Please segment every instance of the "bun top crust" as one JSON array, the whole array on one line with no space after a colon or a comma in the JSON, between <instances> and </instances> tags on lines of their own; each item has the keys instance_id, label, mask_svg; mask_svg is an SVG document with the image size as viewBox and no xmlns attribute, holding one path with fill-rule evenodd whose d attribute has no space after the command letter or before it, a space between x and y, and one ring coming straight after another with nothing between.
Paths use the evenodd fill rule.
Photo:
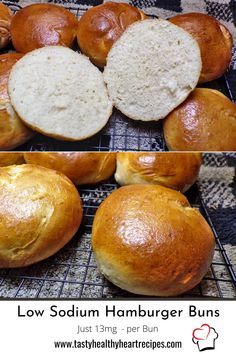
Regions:
<instances>
[{"instance_id":1,"label":"bun top crust","mask_svg":"<svg viewBox=\"0 0 236 354\"><path fill-rule=\"evenodd\" d=\"M4 4L0 3L0 49L4 48L10 41L11 38L10 33L10 26L13 15L12 11L6 6Z\"/></svg>"},{"instance_id":2,"label":"bun top crust","mask_svg":"<svg viewBox=\"0 0 236 354\"><path fill-rule=\"evenodd\" d=\"M13 19L10 27L13 44L16 50L23 53L26 53L38 48L51 45L60 45L68 47L71 47L76 36L76 34L78 23L76 16L66 9L62 7L52 4L33 4L26 7L17 12Z\"/></svg>"},{"instance_id":3,"label":"bun top crust","mask_svg":"<svg viewBox=\"0 0 236 354\"><path fill-rule=\"evenodd\" d=\"M67 152L69 153L61 152L51 152L53 153L43 152L44 153L37 152L35 153L31 152L29 153L25 153L24 156L27 163L39 165L49 168L54 169L63 173L69 178L76 184L82 185L87 184L95 184L105 180L109 178L114 173L116 164L116 153L97 153L75 152Z\"/></svg>"},{"instance_id":4,"label":"bun top crust","mask_svg":"<svg viewBox=\"0 0 236 354\"><path fill-rule=\"evenodd\" d=\"M236 151L236 105L230 101L227 97L220 92L215 90L203 88L198 88L193 91L183 103L168 115L164 122L164 134L167 145L170 150L197 151Z\"/></svg>"},{"instance_id":5,"label":"bun top crust","mask_svg":"<svg viewBox=\"0 0 236 354\"><path fill-rule=\"evenodd\" d=\"M124 3L108 2L91 8L80 18L77 35L78 43L82 52L90 57L91 61L95 64L101 67L106 66L106 57L114 42L118 39L128 26L134 22L146 18L145 14L140 10L128 4Z\"/></svg>"},{"instance_id":6,"label":"bun top crust","mask_svg":"<svg viewBox=\"0 0 236 354\"><path fill-rule=\"evenodd\" d=\"M229 66L232 55L232 49L233 43L232 36L227 28L217 20L215 18L205 14L199 13L189 13L185 14L181 14L171 18L170 21L176 25L181 27L192 35L197 41L200 47L202 62L202 69L199 81L201 83L211 81L223 75L223 74Z\"/></svg>"},{"instance_id":7,"label":"bun top crust","mask_svg":"<svg viewBox=\"0 0 236 354\"><path fill-rule=\"evenodd\" d=\"M23 153L13 152L0 152L0 167L8 166L11 165L16 164L20 164L24 163Z\"/></svg>"},{"instance_id":8,"label":"bun top crust","mask_svg":"<svg viewBox=\"0 0 236 354\"><path fill-rule=\"evenodd\" d=\"M214 248L214 237L209 226L203 217L196 209L192 208L186 198L180 193L162 186L154 185L132 185L120 188L107 197L98 209L94 220L92 232L92 244L98 264L103 274L115 284L124 289L138 294L166 296L177 295L194 287L200 281L207 271L212 259Z\"/></svg>"},{"instance_id":9,"label":"bun top crust","mask_svg":"<svg viewBox=\"0 0 236 354\"><path fill-rule=\"evenodd\" d=\"M158 184L184 192L189 189L196 180L201 166L201 154L197 153L167 153L165 154L156 152L140 153L121 152L117 154L117 168L115 176L116 181L121 185L134 184Z\"/></svg>"},{"instance_id":10,"label":"bun top crust","mask_svg":"<svg viewBox=\"0 0 236 354\"><path fill-rule=\"evenodd\" d=\"M53 254L66 244L76 232L81 222L82 216L82 209L80 197L76 189L69 179L57 172L43 167L23 164L16 166L16 165L0 168L0 267L19 267L29 265L46 258Z\"/></svg>"}]
</instances>

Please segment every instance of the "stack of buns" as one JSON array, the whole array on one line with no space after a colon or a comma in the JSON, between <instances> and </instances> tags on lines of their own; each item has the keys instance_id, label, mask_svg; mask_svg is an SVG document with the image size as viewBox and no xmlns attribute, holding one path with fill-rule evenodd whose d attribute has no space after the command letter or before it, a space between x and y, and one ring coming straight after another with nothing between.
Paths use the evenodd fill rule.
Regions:
<instances>
[{"instance_id":1,"label":"stack of buns","mask_svg":"<svg viewBox=\"0 0 236 354\"><path fill-rule=\"evenodd\" d=\"M140 10L128 4L108 2L91 8L79 20L68 10L55 4L34 4L25 7L12 16L11 12L4 6L0 8L0 23L5 29L1 38L2 46L8 42L11 36L13 45L18 52L27 54L18 60L13 67L8 85L13 110L9 114L14 115L13 121L19 126L18 116L22 122L21 128L27 125L30 129L56 139L77 141L87 139L101 130L106 125L114 106L132 120L155 121L171 116L174 126L176 141L168 142L169 124L164 122L165 135L170 149L203 150L236 150L235 123L235 106L231 105L230 114L226 98L221 100L221 105L216 105L213 130L211 122L211 91L205 92L205 97L209 96L202 106L204 119L194 111L191 117L191 132L197 144L191 142L188 126L181 130L176 117L182 104L189 108L188 97L198 102L197 93L193 92L197 84L213 80L221 76L228 68L232 54L232 36L225 26L209 15L197 13L182 14L167 20L149 18ZM72 47L76 37L81 51L97 66L105 67L103 74L83 55L74 52L67 47ZM20 130L9 146L3 144L0 149L11 149L23 143ZM220 142L218 138L226 125L228 132L226 139ZM207 129L204 138L198 137L201 124ZM3 119L3 129L9 131L9 120ZM180 140L189 141L184 145ZM185 116L185 120L189 122L189 117Z\"/></svg>"},{"instance_id":2,"label":"stack of buns","mask_svg":"<svg viewBox=\"0 0 236 354\"><path fill-rule=\"evenodd\" d=\"M10 41L11 38L10 33L10 25L13 17L13 13L12 12L8 7L1 3L0 4L0 49L4 48Z\"/></svg>"}]
</instances>

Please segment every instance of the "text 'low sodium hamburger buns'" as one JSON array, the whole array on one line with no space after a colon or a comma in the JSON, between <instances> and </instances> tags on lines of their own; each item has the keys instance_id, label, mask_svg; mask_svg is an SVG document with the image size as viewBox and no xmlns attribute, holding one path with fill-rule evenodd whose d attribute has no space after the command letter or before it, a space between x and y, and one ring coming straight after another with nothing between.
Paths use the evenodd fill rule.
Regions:
<instances>
[{"instance_id":1,"label":"text 'low sodium hamburger buns'","mask_svg":"<svg viewBox=\"0 0 236 354\"><path fill-rule=\"evenodd\" d=\"M189 290L198 284L207 272L212 260L215 245L213 233L203 216L195 209L190 206L186 198L180 193L162 186L154 185L133 185L120 188L108 196L99 207L94 220L92 232L92 244L98 266L103 274L112 282L121 288L133 293L154 296L175 296Z\"/></svg>"},{"instance_id":2,"label":"text 'low sodium hamburger buns'","mask_svg":"<svg viewBox=\"0 0 236 354\"><path fill-rule=\"evenodd\" d=\"M120 185L141 184L159 184L183 192L187 191L192 186L196 180L201 166L201 155L197 153L169 153L147 152L143 153L123 152L117 153L117 167L115 175L115 179Z\"/></svg>"},{"instance_id":3,"label":"text 'low sodium hamburger buns'","mask_svg":"<svg viewBox=\"0 0 236 354\"><path fill-rule=\"evenodd\" d=\"M112 105L109 99L102 74L85 56L77 53L70 49L59 46L52 46L39 49L27 54L20 60L16 63L11 72L8 87L11 100L13 106L23 121L35 130L49 136L64 140L83 140L95 134L103 128L107 122L112 112Z\"/></svg>"},{"instance_id":4,"label":"text 'low sodium hamburger buns'","mask_svg":"<svg viewBox=\"0 0 236 354\"><path fill-rule=\"evenodd\" d=\"M0 150L10 150L24 143L31 138L35 134L29 129L24 125L13 108L11 104L7 89L10 72L13 66L23 55L18 53L8 53L0 55Z\"/></svg>"},{"instance_id":5,"label":"text 'low sodium hamburger buns'","mask_svg":"<svg viewBox=\"0 0 236 354\"><path fill-rule=\"evenodd\" d=\"M15 14L11 24L11 31L12 41L15 48L18 52L26 53L41 47L55 45L60 45L68 47L71 47L75 39L78 25L78 21L75 15L63 7L52 4L33 4L23 8Z\"/></svg>"},{"instance_id":6,"label":"text 'low sodium hamburger buns'","mask_svg":"<svg viewBox=\"0 0 236 354\"><path fill-rule=\"evenodd\" d=\"M104 77L108 87L109 94L115 105L119 110L130 118L137 120L149 121L162 119L171 111L182 102L195 87L198 81L201 69L201 60L199 48L197 43L187 32L165 20L145 20L136 22L127 28L126 30L113 46L108 55L107 60L107 65L104 71Z\"/></svg>"},{"instance_id":7,"label":"text 'low sodium hamburger buns'","mask_svg":"<svg viewBox=\"0 0 236 354\"><path fill-rule=\"evenodd\" d=\"M231 102L227 97L220 92L215 90L203 88L196 88L184 102L167 116L164 122L164 134L167 145L170 150L197 151L236 151L236 105Z\"/></svg>"},{"instance_id":8,"label":"text 'low sodium hamburger buns'","mask_svg":"<svg viewBox=\"0 0 236 354\"><path fill-rule=\"evenodd\" d=\"M76 189L70 180L63 175L55 171L38 166L25 165L12 166L0 168L0 268L20 267L32 264L44 259L54 254L60 249L73 237L80 225L82 217L82 209L80 197Z\"/></svg>"},{"instance_id":9,"label":"text 'low sodium hamburger buns'","mask_svg":"<svg viewBox=\"0 0 236 354\"><path fill-rule=\"evenodd\" d=\"M89 8L80 19L78 28L77 37L78 43L82 52L90 57L91 61L102 68L106 63L106 57L114 42L118 39L128 26L134 22L146 18L145 14L137 8L126 3L107 2L100 5Z\"/></svg>"},{"instance_id":10,"label":"text 'low sodium hamburger buns'","mask_svg":"<svg viewBox=\"0 0 236 354\"><path fill-rule=\"evenodd\" d=\"M10 27L13 15L12 11L8 7L1 3L0 4L0 49L4 48L10 41L11 38L10 33Z\"/></svg>"},{"instance_id":11,"label":"text 'low sodium hamburger buns'","mask_svg":"<svg viewBox=\"0 0 236 354\"><path fill-rule=\"evenodd\" d=\"M199 82L203 83L204 82L211 81L220 77L225 72L229 65L231 59L233 42L232 37L228 29L215 18L206 14L198 13L188 13L175 16L170 19L171 22L189 32L197 41L200 47L202 63L202 69Z\"/></svg>"},{"instance_id":12,"label":"text 'low sodium hamburger buns'","mask_svg":"<svg viewBox=\"0 0 236 354\"><path fill-rule=\"evenodd\" d=\"M95 184L106 180L114 174L116 165L116 153L104 153L102 152L98 153L76 152L31 152L23 154L27 163L39 165L59 171L64 174L69 178L76 184L80 185L91 184Z\"/></svg>"},{"instance_id":13,"label":"text 'low sodium hamburger buns'","mask_svg":"<svg viewBox=\"0 0 236 354\"><path fill-rule=\"evenodd\" d=\"M0 152L0 167L3 167L11 165L20 164L25 163L23 155L23 153L15 152Z\"/></svg>"}]
</instances>

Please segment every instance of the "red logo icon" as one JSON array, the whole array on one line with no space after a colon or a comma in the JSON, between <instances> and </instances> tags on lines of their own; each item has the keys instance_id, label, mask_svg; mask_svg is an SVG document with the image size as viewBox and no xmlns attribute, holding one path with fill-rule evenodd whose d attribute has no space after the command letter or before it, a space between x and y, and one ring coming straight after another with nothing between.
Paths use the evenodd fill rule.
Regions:
<instances>
[{"instance_id":1,"label":"red logo icon","mask_svg":"<svg viewBox=\"0 0 236 354\"><path fill-rule=\"evenodd\" d=\"M208 324L202 324L200 328L197 328L193 330L192 337L193 343L197 345L199 350L199 351L203 351L215 349L215 342L218 337L218 334L214 328L209 326Z\"/></svg>"}]
</instances>

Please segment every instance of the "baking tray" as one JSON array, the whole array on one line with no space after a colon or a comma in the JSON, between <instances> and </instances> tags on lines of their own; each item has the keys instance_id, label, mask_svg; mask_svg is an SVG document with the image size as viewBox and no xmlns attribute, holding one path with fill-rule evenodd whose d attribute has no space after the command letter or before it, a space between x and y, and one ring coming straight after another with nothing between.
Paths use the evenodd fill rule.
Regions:
<instances>
[{"instance_id":1,"label":"baking tray","mask_svg":"<svg viewBox=\"0 0 236 354\"><path fill-rule=\"evenodd\" d=\"M66 142L46 137L38 133L33 139L17 148L18 151L116 151L120 150L145 151L166 151L167 147L163 137L162 122L148 122L134 121L126 117L115 108L111 117L108 123L104 129L94 136L81 142ZM236 102L236 48L234 48L234 58L229 69L224 76L219 79L200 86L217 89L222 92L234 102ZM138 6L145 9L148 14L157 17L155 9L160 8L168 9L166 11L173 9L173 14L181 10L181 1L152 0L148 1L136 0L138 1L132 1L133 5ZM72 0L68 1L58 0L52 1L44 1L64 6L72 12L79 18L89 7L102 3L102 1L90 0L79 0L81 1ZM235 1L228 1L227 7L222 7L224 14L223 18L227 19L234 14L235 6ZM30 5L29 4L35 1L18 1L2 1L7 5L15 12L22 7L21 3ZM203 0L207 3L206 11L214 16L219 15L214 6L210 6L210 1ZM13 49L10 45L4 52L10 51ZM196 2L192 1L194 7L196 7ZM73 48L79 52L78 46Z\"/></svg>"},{"instance_id":2,"label":"baking tray","mask_svg":"<svg viewBox=\"0 0 236 354\"><path fill-rule=\"evenodd\" d=\"M78 188L83 202L84 215L81 227L71 242L66 245L60 252L46 260L29 267L9 270L0 269L0 298L133 298L142 297L123 291L106 280L101 274L97 268L93 253L91 249L91 231L94 215L99 205L118 186L113 179L108 182L95 187ZM206 154L199 178L198 183L193 186L186 195L192 205L200 210L211 226L216 239L216 247L213 261L210 269L200 285L180 297L195 298L236 298L236 183L235 176L236 154Z\"/></svg>"}]
</instances>

